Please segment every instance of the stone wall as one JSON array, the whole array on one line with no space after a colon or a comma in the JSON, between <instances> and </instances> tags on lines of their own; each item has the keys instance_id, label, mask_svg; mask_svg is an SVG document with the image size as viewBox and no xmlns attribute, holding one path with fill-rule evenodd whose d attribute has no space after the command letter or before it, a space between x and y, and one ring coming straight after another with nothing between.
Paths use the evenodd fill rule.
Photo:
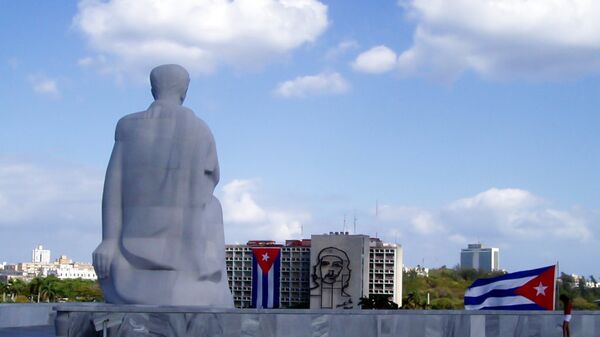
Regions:
<instances>
[{"instance_id":1,"label":"stone wall","mask_svg":"<svg viewBox=\"0 0 600 337\"><path fill-rule=\"evenodd\" d=\"M15 303L13 304L0 304L0 328L13 327L39 326L44 325L50 325L54 324L55 313L52 306L56 306L56 303Z\"/></svg>"}]
</instances>

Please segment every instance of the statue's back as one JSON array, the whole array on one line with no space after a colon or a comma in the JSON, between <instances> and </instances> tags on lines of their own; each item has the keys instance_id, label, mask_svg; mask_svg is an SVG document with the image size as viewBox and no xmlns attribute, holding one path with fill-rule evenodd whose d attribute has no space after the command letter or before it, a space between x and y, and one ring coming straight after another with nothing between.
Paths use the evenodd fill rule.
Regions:
<instances>
[{"instance_id":1,"label":"statue's back","mask_svg":"<svg viewBox=\"0 0 600 337\"><path fill-rule=\"evenodd\" d=\"M120 121L117 128L116 141L120 143L122 154L122 184L127 187L122 190L123 223L122 240L125 255L133 264L143 264L145 268L172 268L173 260L183 254L183 245L172 245L173 240L198 232L189 227L207 225L201 223L201 219L193 215L197 211L207 212L206 205L210 203L216 182L213 176L217 165L213 138L205 124L188 109L179 106L154 103L148 110L127 116ZM148 250L149 244L156 249Z\"/></svg>"}]
</instances>

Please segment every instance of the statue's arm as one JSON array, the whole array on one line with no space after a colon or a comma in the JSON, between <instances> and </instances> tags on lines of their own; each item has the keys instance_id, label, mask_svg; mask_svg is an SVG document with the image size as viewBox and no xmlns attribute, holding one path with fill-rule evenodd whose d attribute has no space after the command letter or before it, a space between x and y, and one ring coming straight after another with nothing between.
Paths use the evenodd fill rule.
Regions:
<instances>
[{"instance_id":1,"label":"statue's arm","mask_svg":"<svg viewBox=\"0 0 600 337\"><path fill-rule=\"evenodd\" d=\"M107 170L105 179L102 203L102 237L103 241L118 241L121 235L122 221L122 142L116 141L113 149Z\"/></svg>"},{"instance_id":2,"label":"statue's arm","mask_svg":"<svg viewBox=\"0 0 600 337\"><path fill-rule=\"evenodd\" d=\"M212 133L210 136L210 143L207 161L207 166L205 169L205 174L209 174L211 176L215 186L217 185L220 179L220 171L216 146Z\"/></svg>"},{"instance_id":3,"label":"statue's arm","mask_svg":"<svg viewBox=\"0 0 600 337\"><path fill-rule=\"evenodd\" d=\"M102 204L102 242L96 249L93 254L93 259L98 278L104 278L108 276L113 259L119 248L119 239L121 235L122 222L122 144L117 138L113 149L106 174L104 185Z\"/></svg>"}]
</instances>

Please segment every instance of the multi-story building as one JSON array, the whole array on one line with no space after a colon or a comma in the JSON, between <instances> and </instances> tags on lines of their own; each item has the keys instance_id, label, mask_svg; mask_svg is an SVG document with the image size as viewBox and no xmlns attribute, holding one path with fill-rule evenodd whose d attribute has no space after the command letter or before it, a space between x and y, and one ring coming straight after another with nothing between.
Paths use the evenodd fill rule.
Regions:
<instances>
[{"instance_id":1,"label":"multi-story building","mask_svg":"<svg viewBox=\"0 0 600 337\"><path fill-rule=\"evenodd\" d=\"M311 278L316 266L311 266L311 250L312 242L309 238L302 240L287 240L284 245L278 244L274 241L250 241L246 244L232 244L226 245L226 263L229 285L233 295L235 306L241 308L250 307L252 302L252 247L281 247L280 266L280 286L279 305L283 308L308 308L310 301ZM368 268L362 281L368 285L368 294L364 293L360 295L381 294L389 295L394 302L401 306L402 300L402 281L403 251L400 245L383 243L379 239L367 237L369 254L368 259L364 256L361 261L355 261L359 267L352 271L353 275L358 276L364 268ZM330 233L329 235L344 235L353 236L346 233ZM337 238L343 241L344 237Z\"/></svg>"},{"instance_id":2,"label":"multi-story building","mask_svg":"<svg viewBox=\"0 0 600 337\"><path fill-rule=\"evenodd\" d=\"M282 308L307 307L309 302L310 278L310 254L311 240L287 240L285 245L282 249L281 256L280 304Z\"/></svg>"},{"instance_id":3,"label":"multi-story building","mask_svg":"<svg viewBox=\"0 0 600 337\"><path fill-rule=\"evenodd\" d=\"M469 244L467 248L461 250L460 265L462 269L474 269L485 272L497 271L500 270L499 261L499 248L492 248L484 247L481 243Z\"/></svg>"},{"instance_id":4,"label":"multi-story building","mask_svg":"<svg viewBox=\"0 0 600 337\"><path fill-rule=\"evenodd\" d=\"M51 254L50 250L46 249L44 249L42 245L38 245L37 247L32 250L32 258L31 262L37 264L50 264L50 258Z\"/></svg>"},{"instance_id":5,"label":"multi-story building","mask_svg":"<svg viewBox=\"0 0 600 337\"><path fill-rule=\"evenodd\" d=\"M401 246L395 244L383 243L379 238L371 238L370 242L369 271L369 294L384 294L392 297L393 301L400 306L402 305L402 276L403 254Z\"/></svg>"},{"instance_id":6,"label":"multi-story building","mask_svg":"<svg viewBox=\"0 0 600 337\"><path fill-rule=\"evenodd\" d=\"M308 304L309 298L309 275L310 253L310 240L287 240L285 246L275 243L275 241L265 241L253 240L244 245L226 245L226 262L229 285L233 296L236 307L245 308L251 306L252 286L252 247L281 247L280 268L280 306L285 308L294 307L300 307Z\"/></svg>"}]
</instances>

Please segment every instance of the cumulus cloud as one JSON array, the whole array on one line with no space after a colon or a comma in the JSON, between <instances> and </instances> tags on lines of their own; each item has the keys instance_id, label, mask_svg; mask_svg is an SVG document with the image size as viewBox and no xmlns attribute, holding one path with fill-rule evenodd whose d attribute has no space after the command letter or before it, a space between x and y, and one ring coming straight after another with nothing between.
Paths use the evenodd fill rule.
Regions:
<instances>
[{"instance_id":1,"label":"cumulus cloud","mask_svg":"<svg viewBox=\"0 0 600 337\"><path fill-rule=\"evenodd\" d=\"M285 98L300 98L318 95L329 95L342 94L348 91L350 87L349 83L338 72L329 73L329 71L315 75L302 76L291 80L280 83L274 91L277 96Z\"/></svg>"},{"instance_id":2,"label":"cumulus cloud","mask_svg":"<svg viewBox=\"0 0 600 337\"><path fill-rule=\"evenodd\" d=\"M257 199L259 184L258 180L244 180L236 179L226 184L222 189L221 201L223 206L226 237L228 242L244 242L251 239L270 239L278 241L282 241L293 238L299 238L302 230L302 224L310 219L310 214L300 211L288 210L284 210L274 207L265 206L258 202Z\"/></svg>"},{"instance_id":3,"label":"cumulus cloud","mask_svg":"<svg viewBox=\"0 0 600 337\"><path fill-rule=\"evenodd\" d=\"M99 242L101 230L100 207L103 177L101 172L73 165L59 164L42 164L8 158L0 158L0 237L5 239L0 248L0 256L10 259L20 252L27 255L33 244L40 243L50 247L67 249L64 254L74 254L76 258L88 260L91 252Z\"/></svg>"},{"instance_id":4,"label":"cumulus cloud","mask_svg":"<svg viewBox=\"0 0 600 337\"><path fill-rule=\"evenodd\" d=\"M32 87L33 91L39 94L44 95L55 98L59 97L60 93L56 79L51 79L44 75L29 75L29 81Z\"/></svg>"},{"instance_id":5,"label":"cumulus cloud","mask_svg":"<svg viewBox=\"0 0 600 337\"><path fill-rule=\"evenodd\" d=\"M430 209L415 207L383 205L378 209L378 219L384 227L379 228L380 233L384 232L384 237L399 239L409 254L408 264L422 263L421 258L427 259L432 266L445 264L451 266L457 265L460 250L468 243L482 242L487 245L500 248L502 259L501 266L510 269L533 267L555 262L558 258L569 268L591 268L591 264L582 264L580 259L596 249L600 237L595 225L600 219L597 213L577 207L562 209L552 207L548 201L526 190L513 188L492 188L475 195L453 201L440 208Z\"/></svg>"},{"instance_id":6,"label":"cumulus cloud","mask_svg":"<svg viewBox=\"0 0 600 337\"><path fill-rule=\"evenodd\" d=\"M575 210L561 210L552 208L541 198L528 191L520 189L503 189L493 188L473 196L457 200L438 210L430 210L413 207L398 206L400 207L383 206L380 210L380 218L385 221L400 221L408 224L413 233L422 234L441 234L467 236L472 239L484 237L498 239L517 239L521 240L538 239L550 236L556 239L564 239L578 241L588 241L594 238L587 217Z\"/></svg>"},{"instance_id":7,"label":"cumulus cloud","mask_svg":"<svg viewBox=\"0 0 600 337\"><path fill-rule=\"evenodd\" d=\"M597 19L600 14L600 2L585 0L457 0L453 1L439 0L401 0L400 4L416 22L413 46L399 55L399 66L403 73L424 73L443 78L454 79L466 70L473 71L487 78L520 78L537 79L569 77L599 72L600 68L600 23Z\"/></svg>"},{"instance_id":8,"label":"cumulus cloud","mask_svg":"<svg viewBox=\"0 0 600 337\"><path fill-rule=\"evenodd\" d=\"M271 59L315 40L328 27L327 7L317 0L212 0L190 0L186 1L172 0L161 1L141 0L87 0L79 2L79 10L73 21L74 27L80 31L94 50L117 72L140 70L146 71L157 64L166 63L180 63L194 73L205 73L213 71L219 65L226 64L238 67L256 67ZM90 64L99 62L93 57L85 57L79 63Z\"/></svg>"},{"instance_id":9,"label":"cumulus cloud","mask_svg":"<svg viewBox=\"0 0 600 337\"><path fill-rule=\"evenodd\" d=\"M372 48L360 54L352 64L354 70L367 73L376 74L388 72L396 68L397 62L397 56L395 52L386 46L381 45Z\"/></svg>"}]
</instances>

